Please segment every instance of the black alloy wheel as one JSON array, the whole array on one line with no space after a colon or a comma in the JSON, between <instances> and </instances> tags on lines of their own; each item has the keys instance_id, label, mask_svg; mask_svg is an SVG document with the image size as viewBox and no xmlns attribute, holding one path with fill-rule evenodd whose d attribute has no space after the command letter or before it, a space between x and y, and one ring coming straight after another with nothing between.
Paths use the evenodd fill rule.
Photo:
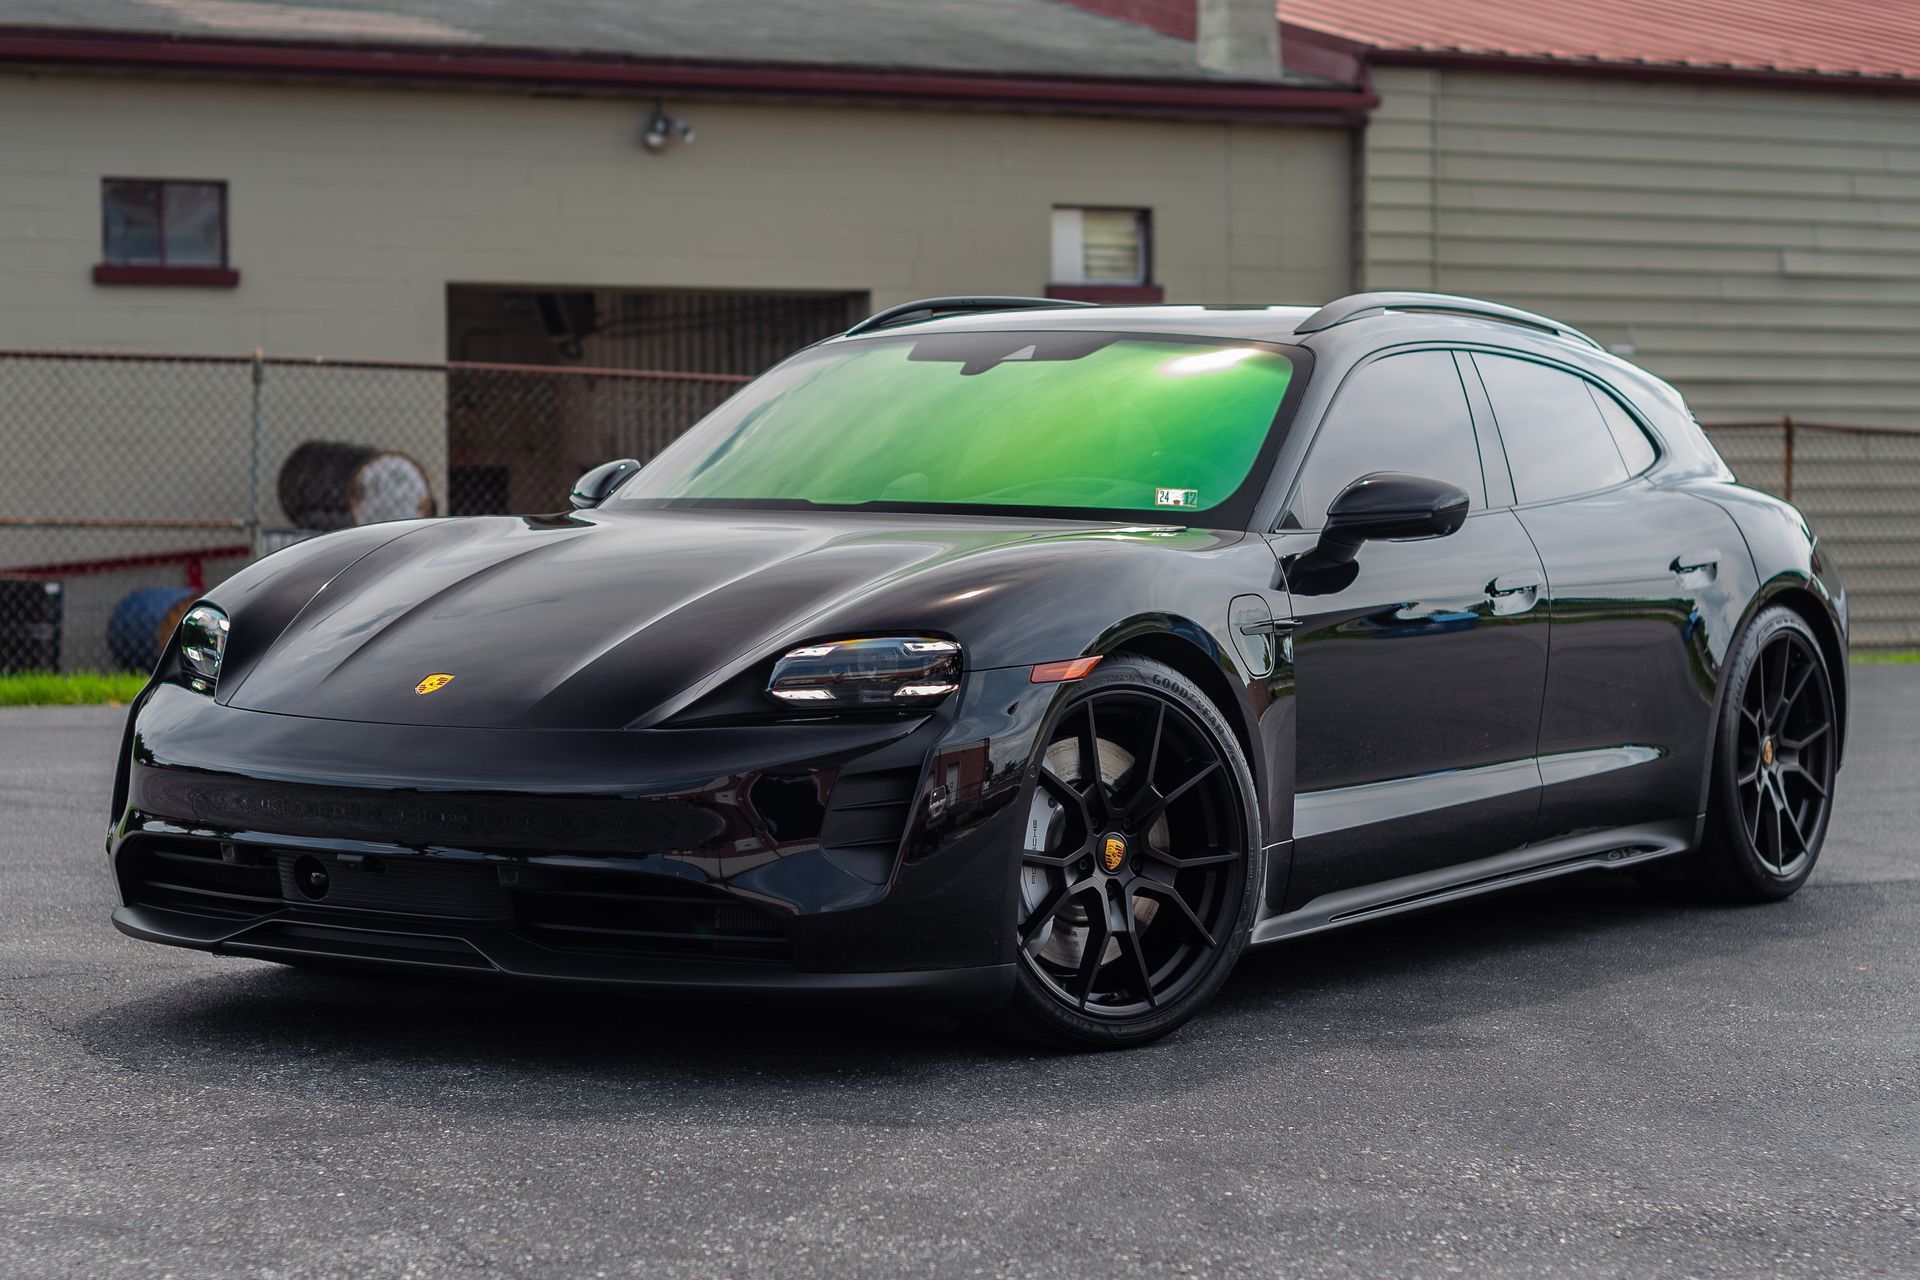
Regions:
<instances>
[{"instance_id":1,"label":"black alloy wheel","mask_svg":"<svg viewBox=\"0 0 1920 1280\"><path fill-rule=\"evenodd\" d=\"M1741 698L1734 755L1738 771L1735 778L1742 829L1764 871L1783 880L1793 878L1818 855L1818 837L1825 829L1834 773L1833 754L1836 738L1831 692L1818 648L1793 628L1781 628L1759 649Z\"/></svg>"},{"instance_id":2,"label":"black alloy wheel","mask_svg":"<svg viewBox=\"0 0 1920 1280\"><path fill-rule=\"evenodd\" d=\"M1774 901L1790 896L1806 881L1816 863L1829 821L1841 737L1834 690L1824 654L1802 617L1778 605L1763 612L1748 629L1727 669L1728 684L1721 713L1705 839L1693 856L1648 867L1650 881L1729 901Z\"/></svg>"},{"instance_id":3,"label":"black alloy wheel","mask_svg":"<svg viewBox=\"0 0 1920 1280\"><path fill-rule=\"evenodd\" d=\"M1173 1030L1211 996L1244 946L1259 888L1258 840L1250 774L1238 742L1217 708L1184 677L1160 664L1129 656L1108 660L1066 698L1050 728L1032 792L1021 858L1017 928L1021 977L1014 1011L1022 1024L1055 1042L1108 1047L1145 1042Z\"/></svg>"}]
</instances>

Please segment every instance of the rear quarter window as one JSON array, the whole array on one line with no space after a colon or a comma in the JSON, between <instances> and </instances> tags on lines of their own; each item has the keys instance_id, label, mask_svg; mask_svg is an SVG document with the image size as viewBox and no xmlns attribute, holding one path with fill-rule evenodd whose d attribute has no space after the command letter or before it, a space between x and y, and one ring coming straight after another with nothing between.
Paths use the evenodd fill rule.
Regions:
<instances>
[{"instance_id":1,"label":"rear quarter window","mask_svg":"<svg viewBox=\"0 0 1920 1280\"><path fill-rule=\"evenodd\" d=\"M1590 383L1588 389L1610 432L1630 475L1639 475L1652 466L1657 456L1657 449L1639 424L1610 393Z\"/></svg>"}]
</instances>

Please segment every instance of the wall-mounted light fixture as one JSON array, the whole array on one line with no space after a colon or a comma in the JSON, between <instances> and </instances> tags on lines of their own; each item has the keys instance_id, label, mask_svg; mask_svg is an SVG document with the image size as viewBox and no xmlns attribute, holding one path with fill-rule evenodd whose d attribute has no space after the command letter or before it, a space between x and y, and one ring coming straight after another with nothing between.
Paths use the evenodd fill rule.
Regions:
<instances>
[{"instance_id":1,"label":"wall-mounted light fixture","mask_svg":"<svg viewBox=\"0 0 1920 1280\"><path fill-rule=\"evenodd\" d=\"M695 141L695 130L688 122L668 112L662 103L656 103L641 138L641 143L649 152L658 153L665 151L675 140L686 143Z\"/></svg>"}]
</instances>

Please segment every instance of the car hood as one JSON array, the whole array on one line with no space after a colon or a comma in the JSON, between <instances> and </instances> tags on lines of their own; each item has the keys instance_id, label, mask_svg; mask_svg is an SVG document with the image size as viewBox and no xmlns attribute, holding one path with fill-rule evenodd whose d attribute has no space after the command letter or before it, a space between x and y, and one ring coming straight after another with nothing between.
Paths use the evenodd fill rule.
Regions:
<instances>
[{"instance_id":1,"label":"car hood","mask_svg":"<svg viewBox=\"0 0 1920 1280\"><path fill-rule=\"evenodd\" d=\"M780 646L835 633L843 625L936 629L953 617L928 619L924 592L896 588L930 574L947 583L962 562L992 571L996 552L1114 529L1059 521L955 520L806 512L612 511L560 517L486 517L423 523L374 548L330 577L220 699L248 710L338 719L424 725L594 729L656 722ZM236 641L249 625L244 611L233 618ZM903 596L898 616L888 616L886 601ZM999 567L1017 574L1019 561L998 557Z\"/></svg>"}]
</instances>

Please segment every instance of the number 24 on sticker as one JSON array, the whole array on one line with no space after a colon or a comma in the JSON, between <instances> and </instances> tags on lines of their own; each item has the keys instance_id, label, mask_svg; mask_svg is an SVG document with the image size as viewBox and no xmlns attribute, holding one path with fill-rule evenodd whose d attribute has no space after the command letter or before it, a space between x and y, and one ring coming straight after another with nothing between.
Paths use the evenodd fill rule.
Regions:
<instances>
[{"instance_id":1,"label":"number 24 on sticker","mask_svg":"<svg viewBox=\"0 0 1920 1280\"><path fill-rule=\"evenodd\" d=\"M1194 508L1198 506L1198 491L1194 489L1174 488L1156 488L1155 507L1166 507Z\"/></svg>"}]
</instances>

